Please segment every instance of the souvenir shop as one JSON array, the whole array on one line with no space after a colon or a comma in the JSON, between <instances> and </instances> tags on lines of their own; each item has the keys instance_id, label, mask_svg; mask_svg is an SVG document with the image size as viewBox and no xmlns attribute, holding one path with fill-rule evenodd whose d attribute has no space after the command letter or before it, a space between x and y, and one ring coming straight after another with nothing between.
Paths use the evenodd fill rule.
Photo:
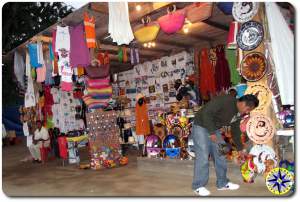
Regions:
<instances>
[{"instance_id":1,"label":"souvenir shop","mask_svg":"<svg viewBox=\"0 0 300 202\"><path fill-rule=\"evenodd\" d=\"M193 143L189 137L195 113L206 103L218 95L229 94L238 98L246 94L255 94L259 100L259 106L248 116L243 118L238 125L226 128L226 134L238 130L233 139L228 139L224 154L228 159L241 167L241 175L245 182L252 182L257 174L266 176L271 169L283 165L293 172L293 159L288 161L284 155L285 147L279 137L293 145L294 105L293 83L294 73L294 49L293 12L291 8L274 3L242 2L198 3L172 2L164 3L160 2L154 3L99 2L87 4L66 17L14 50L14 65L16 77L25 93L23 106L20 110L25 135L30 137L34 133L36 120L42 120L43 125L48 129L51 139L51 150L57 157L82 166L78 153L78 147L88 147L90 162L85 166L95 170L125 165L129 162L125 146L136 149L138 158L159 158L162 162L177 159L188 162L194 160ZM237 151L245 149L251 155L241 158ZM285 37L285 43L281 42L281 37Z\"/></svg>"}]
</instances>

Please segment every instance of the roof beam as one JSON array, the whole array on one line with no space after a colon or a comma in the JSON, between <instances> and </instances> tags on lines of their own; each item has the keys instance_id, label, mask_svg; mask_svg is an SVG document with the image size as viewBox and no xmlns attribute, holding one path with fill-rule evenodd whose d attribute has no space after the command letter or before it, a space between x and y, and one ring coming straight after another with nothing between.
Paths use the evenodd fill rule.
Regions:
<instances>
[{"instance_id":1,"label":"roof beam","mask_svg":"<svg viewBox=\"0 0 300 202\"><path fill-rule=\"evenodd\" d=\"M219 29L226 31L226 32L229 31L229 26L216 22L209 19L202 21L204 23L211 26L216 28Z\"/></svg>"}]
</instances>

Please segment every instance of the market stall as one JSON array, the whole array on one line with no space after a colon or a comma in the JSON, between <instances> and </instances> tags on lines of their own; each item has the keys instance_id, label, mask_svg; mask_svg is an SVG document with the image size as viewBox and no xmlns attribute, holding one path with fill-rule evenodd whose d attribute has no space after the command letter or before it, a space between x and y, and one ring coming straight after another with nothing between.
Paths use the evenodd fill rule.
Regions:
<instances>
[{"instance_id":1,"label":"market stall","mask_svg":"<svg viewBox=\"0 0 300 202\"><path fill-rule=\"evenodd\" d=\"M187 3L183 2L153 3L98 2L88 4L37 35L29 41L13 50L15 61L15 68L25 70L16 72L18 80L23 84L25 91L25 105L20 110L25 135L30 136L35 129L35 120L42 120L45 127L59 129L59 136L70 138L81 137L88 141L90 156L90 165L92 169L110 168L128 164L128 159L121 150L121 145L127 144L137 146L139 157L162 159L161 163L174 159L192 161L194 157L193 148L190 132L194 115L204 104L216 96L230 93L230 89L235 89L237 98L245 94L252 94L258 97L260 104L250 116L244 117L234 126L226 127L225 133L235 133L235 137L228 140L223 152L227 159L241 166L241 174L245 182L254 182L254 176L261 174L266 177L269 171L287 160L278 149L282 149L274 136L282 131L293 131L294 123L294 111L288 107L293 105L293 94L285 92L287 88L281 79L294 74L283 73L277 50L282 47L275 35L273 37L274 23L270 19L274 15L281 20L283 29L289 34L289 39L293 38L293 34L276 4L268 4L251 2L219 3ZM75 140L68 143L69 157L77 159L74 151ZM239 150L244 150L249 154L246 158L238 155ZM291 70L293 58L288 58L286 63ZM269 10L275 5L276 14ZM76 159L69 163L80 163ZM137 4L141 6L140 10L136 9ZM121 15L112 15L118 11Z\"/></svg>"}]
</instances>

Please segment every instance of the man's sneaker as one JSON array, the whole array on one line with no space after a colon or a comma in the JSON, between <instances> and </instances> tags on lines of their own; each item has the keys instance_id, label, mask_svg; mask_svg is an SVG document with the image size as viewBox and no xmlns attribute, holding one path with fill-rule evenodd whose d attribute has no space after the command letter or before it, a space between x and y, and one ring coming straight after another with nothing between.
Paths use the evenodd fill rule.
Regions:
<instances>
[{"instance_id":1,"label":"man's sneaker","mask_svg":"<svg viewBox=\"0 0 300 202\"><path fill-rule=\"evenodd\" d=\"M226 186L223 187L218 189L219 190L235 190L239 189L240 186L237 184L233 184L235 183L228 182Z\"/></svg>"},{"instance_id":2,"label":"man's sneaker","mask_svg":"<svg viewBox=\"0 0 300 202\"><path fill-rule=\"evenodd\" d=\"M204 187L201 187L195 190L194 191L197 195L202 196L206 196L210 195L210 191L208 190Z\"/></svg>"}]
</instances>

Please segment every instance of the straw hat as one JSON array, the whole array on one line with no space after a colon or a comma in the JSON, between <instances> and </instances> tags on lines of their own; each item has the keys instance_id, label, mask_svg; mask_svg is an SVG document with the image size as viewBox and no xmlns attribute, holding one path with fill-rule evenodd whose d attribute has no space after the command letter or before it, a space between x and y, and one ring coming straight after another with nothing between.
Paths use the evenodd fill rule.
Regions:
<instances>
[{"instance_id":1,"label":"straw hat","mask_svg":"<svg viewBox=\"0 0 300 202\"><path fill-rule=\"evenodd\" d=\"M247 134L250 140L251 139L254 143L259 144L265 144L269 142L273 137L275 132L275 128L273 123L271 119L268 117L262 114L257 114L253 116L252 116L247 123L246 128Z\"/></svg>"}]
</instances>

